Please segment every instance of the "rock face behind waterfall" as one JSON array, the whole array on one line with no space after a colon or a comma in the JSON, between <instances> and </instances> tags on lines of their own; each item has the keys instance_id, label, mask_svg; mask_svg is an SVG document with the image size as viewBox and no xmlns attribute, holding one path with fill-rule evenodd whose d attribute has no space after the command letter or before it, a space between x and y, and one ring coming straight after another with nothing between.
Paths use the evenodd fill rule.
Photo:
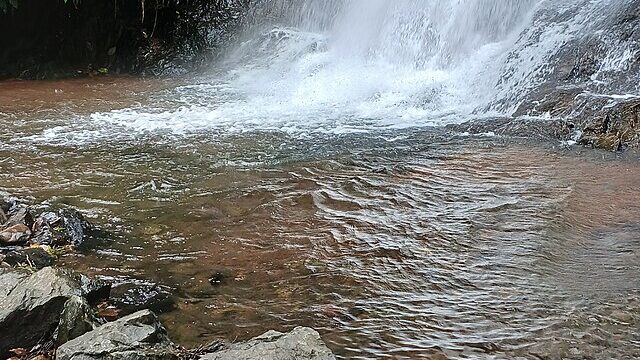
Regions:
<instances>
[{"instance_id":1,"label":"rock face behind waterfall","mask_svg":"<svg viewBox=\"0 0 640 360\"><path fill-rule=\"evenodd\" d=\"M240 0L211 1L207 0L179 1L68 1L0 0L0 33L4 34L0 39L0 78L16 77L31 79L122 73L146 73L153 74L185 72L200 65L215 54L217 49L230 35L248 1Z\"/></svg>"},{"instance_id":2,"label":"rock face behind waterfall","mask_svg":"<svg viewBox=\"0 0 640 360\"><path fill-rule=\"evenodd\" d=\"M518 104L513 116L541 116L564 119L576 125L580 143L617 151L626 146L639 146L640 139L640 0L602 1L585 2L573 0L562 4L551 1L544 1L533 17L531 26L524 31L511 54L499 85L505 87L492 106L504 108ZM521 75L531 57L540 57L531 68L525 77Z\"/></svg>"}]
</instances>

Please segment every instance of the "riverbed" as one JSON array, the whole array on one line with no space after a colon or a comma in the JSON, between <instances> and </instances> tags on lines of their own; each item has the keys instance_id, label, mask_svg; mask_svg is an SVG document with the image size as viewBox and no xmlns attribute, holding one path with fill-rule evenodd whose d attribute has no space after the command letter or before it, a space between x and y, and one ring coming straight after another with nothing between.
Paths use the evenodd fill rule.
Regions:
<instances>
[{"instance_id":1,"label":"riverbed","mask_svg":"<svg viewBox=\"0 0 640 360\"><path fill-rule=\"evenodd\" d=\"M110 77L79 80L0 83L0 190L39 203L76 207L104 231L89 249L62 258L63 265L110 279L137 278L171 286L179 299L177 309L161 316L173 339L187 347L216 339L244 340L270 329L286 330L300 324L317 328L330 348L342 358L420 358L437 354L457 358L640 358L640 164L637 152L615 153L568 146L556 139L539 140L454 132L424 123L413 126L364 126L361 118L320 122L292 129L286 126L295 116L277 126L249 126L246 118L239 127L202 117L195 125L175 130L172 124L194 115L176 101L226 101L220 84L179 80L150 80ZM205 89L212 97L196 96ZM214 274L220 283L208 281Z\"/></svg>"}]
</instances>

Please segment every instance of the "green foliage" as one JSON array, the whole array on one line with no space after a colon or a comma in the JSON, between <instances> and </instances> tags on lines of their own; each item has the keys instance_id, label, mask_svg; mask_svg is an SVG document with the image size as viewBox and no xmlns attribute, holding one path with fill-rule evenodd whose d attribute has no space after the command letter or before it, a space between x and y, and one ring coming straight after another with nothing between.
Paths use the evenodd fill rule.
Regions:
<instances>
[{"instance_id":1,"label":"green foliage","mask_svg":"<svg viewBox=\"0 0 640 360\"><path fill-rule=\"evenodd\" d=\"M0 0L0 13L4 13L6 14L9 10L14 9L18 7L19 0ZM66 5L69 1L73 2L74 6L78 6L80 4L81 0L63 0L63 1Z\"/></svg>"},{"instance_id":2,"label":"green foliage","mask_svg":"<svg viewBox=\"0 0 640 360\"><path fill-rule=\"evenodd\" d=\"M18 7L18 0L0 0L0 12L2 13L6 13L10 10L8 9L14 9Z\"/></svg>"},{"instance_id":3,"label":"green foliage","mask_svg":"<svg viewBox=\"0 0 640 360\"><path fill-rule=\"evenodd\" d=\"M80 4L81 0L72 0L72 1L74 5L74 6L78 6ZM69 0L63 0L65 4L69 2Z\"/></svg>"}]
</instances>

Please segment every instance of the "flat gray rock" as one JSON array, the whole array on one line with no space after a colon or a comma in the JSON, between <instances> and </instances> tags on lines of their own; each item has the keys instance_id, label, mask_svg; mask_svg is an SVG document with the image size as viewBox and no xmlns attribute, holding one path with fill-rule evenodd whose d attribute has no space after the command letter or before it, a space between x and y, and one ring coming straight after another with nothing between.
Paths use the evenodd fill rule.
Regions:
<instances>
[{"instance_id":1,"label":"flat gray rock","mask_svg":"<svg viewBox=\"0 0 640 360\"><path fill-rule=\"evenodd\" d=\"M177 354L174 344L168 338L165 329L159 321L154 313L148 310L143 310L101 326L60 346L56 351L56 360L96 360L100 359L109 360L152 360L177 359Z\"/></svg>"},{"instance_id":2,"label":"flat gray rock","mask_svg":"<svg viewBox=\"0 0 640 360\"><path fill-rule=\"evenodd\" d=\"M7 297L20 282L29 277L29 272L22 270L16 270L8 268L0 268L0 303Z\"/></svg>"},{"instance_id":3,"label":"flat gray rock","mask_svg":"<svg viewBox=\"0 0 640 360\"><path fill-rule=\"evenodd\" d=\"M335 357L322 340L318 332L310 328L304 327L298 327L290 332L286 333L271 331L245 342L232 345L226 349L202 356L200 360L247 360L251 359L274 360L334 360Z\"/></svg>"}]
</instances>

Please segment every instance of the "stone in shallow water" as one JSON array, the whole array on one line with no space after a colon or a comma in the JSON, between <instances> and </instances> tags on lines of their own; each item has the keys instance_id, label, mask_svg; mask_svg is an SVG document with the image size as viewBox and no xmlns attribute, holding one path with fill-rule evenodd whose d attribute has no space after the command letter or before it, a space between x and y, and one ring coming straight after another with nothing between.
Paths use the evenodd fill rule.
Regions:
<instances>
[{"instance_id":1,"label":"stone in shallow water","mask_svg":"<svg viewBox=\"0 0 640 360\"><path fill-rule=\"evenodd\" d=\"M72 360L121 359L133 360L142 359L148 360L155 359L178 359L176 348L168 338L165 329L154 314L148 310L142 310L113 322L101 326L60 346L56 351L56 360Z\"/></svg>"},{"instance_id":2,"label":"stone in shallow water","mask_svg":"<svg viewBox=\"0 0 640 360\"><path fill-rule=\"evenodd\" d=\"M176 306L175 299L171 288L153 283L149 284L126 283L112 287L110 296L109 303L118 309L120 315L127 315L143 309L148 309L158 313L167 312L173 310Z\"/></svg>"},{"instance_id":3,"label":"stone in shallow water","mask_svg":"<svg viewBox=\"0 0 640 360\"><path fill-rule=\"evenodd\" d=\"M88 232L91 231L91 226L79 212L64 209L57 212L44 212L36 219L33 228L34 234L30 243L57 246L63 246L67 245L80 246L84 241Z\"/></svg>"},{"instance_id":4,"label":"stone in shallow water","mask_svg":"<svg viewBox=\"0 0 640 360\"><path fill-rule=\"evenodd\" d=\"M225 284L230 276L230 271L222 270L218 271L216 271L208 280L211 285L215 287L217 287Z\"/></svg>"},{"instance_id":5,"label":"stone in shallow water","mask_svg":"<svg viewBox=\"0 0 640 360\"><path fill-rule=\"evenodd\" d=\"M201 360L246 360L253 359L276 360L333 360L335 357L322 340L318 332L310 328L302 327L298 327L288 333L282 333L274 331L270 331L262 335L245 342L232 345L226 349L202 356Z\"/></svg>"}]
</instances>

